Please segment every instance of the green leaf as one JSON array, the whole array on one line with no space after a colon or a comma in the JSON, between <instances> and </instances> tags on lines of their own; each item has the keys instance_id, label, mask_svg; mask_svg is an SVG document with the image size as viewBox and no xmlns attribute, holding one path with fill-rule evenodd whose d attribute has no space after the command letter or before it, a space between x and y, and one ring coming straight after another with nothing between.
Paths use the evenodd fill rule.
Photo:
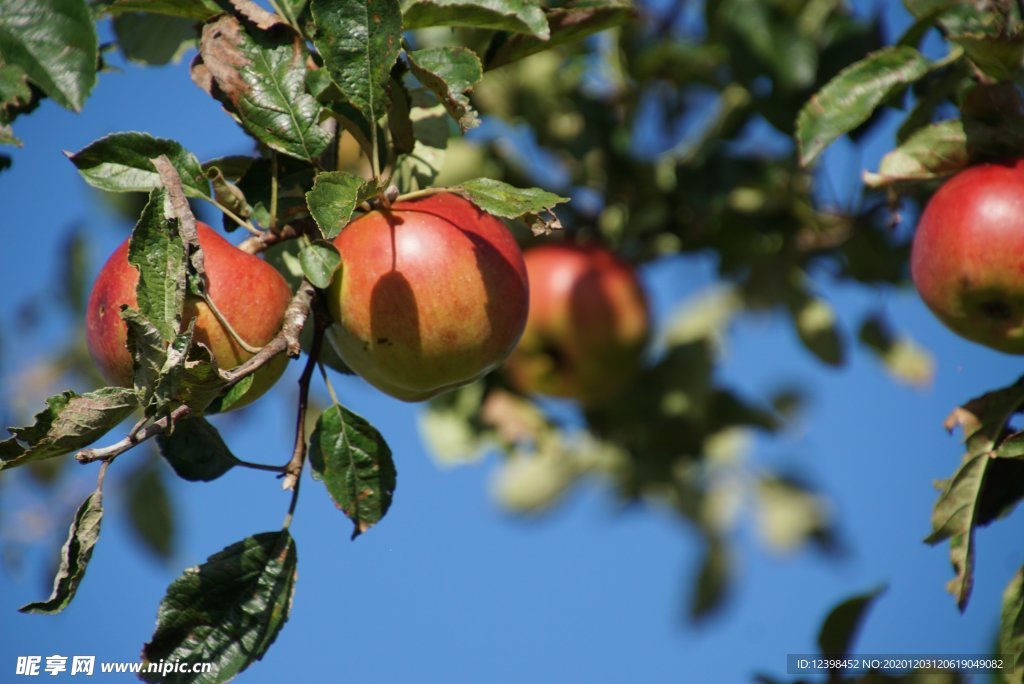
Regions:
<instances>
[{"instance_id":1,"label":"green leaf","mask_svg":"<svg viewBox=\"0 0 1024 684\"><path fill-rule=\"evenodd\" d=\"M211 175L218 175L217 172L225 179L233 182L237 182L241 179L256 160L255 158L244 155L228 155L210 160L202 164L202 169L209 179Z\"/></svg>"},{"instance_id":2,"label":"green leaf","mask_svg":"<svg viewBox=\"0 0 1024 684\"><path fill-rule=\"evenodd\" d=\"M530 0L405 0L402 4L402 21L406 29L422 28L433 26L459 26L489 29L531 34L546 41L551 35L544 13L539 4Z\"/></svg>"},{"instance_id":3,"label":"green leaf","mask_svg":"<svg viewBox=\"0 0 1024 684\"><path fill-rule=\"evenodd\" d=\"M161 434L156 439L161 454L168 462L178 476L186 480L207 482L217 479L233 467L237 461L214 426L203 417L190 417L177 423L169 434Z\"/></svg>"},{"instance_id":4,"label":"green leaf","mask_svg":"<svg viewBox=\"0 0 1024 684\"><path fill-rule=\"evenodd\" d=\"M127 327L127 348L133 360L133 385L137 393L141 406L148 408L151 402L167 356L167 345L159 329L145 316L136 310L127 308L119 312Z\"/></svg>"},{"instance_id":5,"label":"green leaf","mask_svg":"<svg viewBox=\"0 0 1024 684\"><path fill-rule=\"evenodd\" d=\"M351 104L364 115L372 126L386 111L386 89L391 69L399 55L402 37L402 23L398 0L312 0L311 9L316 28L314 42L332 79Z\"/></svg>"},{"instance_id":6,"label":"green leaf","mask_svg":"<svg viewBox=\"0 0 1024 684\"><path fill-rule=\"evenodd\" d=\"M174 549L175 529L172 503L163 478L159 470L151 465L146 465L132 473L128 479L127 493L129 514L129 521L133 529L145 547L162 559L170 559Z\"/></svg>"},{"instance_id":7,"label":"green leaf","mask_svg":"<svg viewBox=\"0 0 1024 684\"><path fill-rule=\"evenodd\" d=\"M158 612L157 627L150 641L142 648L143 663L176 662L181 664L212 663L214 671L196 676L190 672L178 672L162 675L156 670L140 674L141 679L147 682L205 684L227 681L264 656L287 620L291 606L296 574L297 557L294 543L287 530L256 534L230 546L210 557L204 564L190 568L170 585Z\"/></svg>"},{"instance_id":8,"label":"green leaf","mask_svg":"<svg viewBox=\"0 0 1024 684\"><path fill-rule=\"evenodd\" d=\"M160 65L179 62L187 50L194 46L197 36L194 20L140 13L124 13L114 18L113 25L119 48L127 59L149 65Z\"/></svg>"},{"instance_id":9,"label":"green leaf","mask_svg":"<svg viewBox=\"0 0 1024 684\"><path fill-rule=\"evenodd\" d=\"M529 224L536 234L547 232L551 229L561 227L552 210L559 203L567 202L568 199L537 188L520 189L503 182L487 178L478 178L463 183L455 189L460 190L481 209L494 215L509 219L522 218ZM542 218L543 213L551 214L551 218Z\"/></svg>"},{"instance_id":10,"label":"green leaf","mask_svg":"<svg viewBox=\"0 0 1024 684\"><path fill-rule=\"evenodd\" d=\"M87 446L105 434L138 408L137 394L132 389L117 387L108 387L84 394L68 390L47 399L47 408L35 415L32 426L8 428L14 437L0 442L0 471L32 461L61 456Z\"/></svg>"},{"instance_id":11,"label":"green leaf","mask_svg":"<svg viewBox=\"0 0 1024 684\"><path fill-rule=\"evenodd\" d=\"M98 60L98 40L90 10L85 0L0 0L0 60L20 67L36 85L63 107L79 112L95 83Z\"/></svg>"},{"instance_id":12,"label":"green leaf","mask_svg":"<svg viewBox=\"0 0 1024 684\"><path fill-rule=\"evenodd\" d=\"M187 405L194 416L213 410L211 405L215 400L222 401L226 384L221 378L210 350L201 344L196 344L194 339L195 319L189 321L186 329L167 344L161 342L161 349L150 351L151 357L145 361L150 367L147 371L147 377L152 377L155 371L155 380L140 383L136 369L136 386L142 385L139 390L147 416L154 416L172 409L179 404ZM133 332L129 324L129 336Z\"/></svg>"},{"instance_id":13,"label":"green leaf","mask_svg":"<svg viewBox=\"0 0 1024 684\"><path fill-rule=\"evenodd\" d=\"M546 18L550 28L550 37L545 39L538 36L521 33L510 35L498 34L489 47L485 58L486 70L493 69L560 45L575 43L592 34L623 24L636 14L631 2L620 0L605 2L584 0L564 6L546 10Z\"/></svg>"},{"instance_id":14,"label":"green leaf","mask_svg":"<svg viewBox=\"0 0 1024 684\"><path fill-rule=\"evenodd\" d=\"M305 194L313 184L315 171L311 165L289 157L278 157L276 166L267 158L254 160L238 181L237 186L244 195L252 211L252 217L262 225L270 225L271 219L270 210L273 206L274 173L276 169L277 225L303 218L308 214Z\"/></svg>"},{"instance_id":15,"label":"green leaf","mask_svg":"<svg viewBox=\"0 0 1024 684\"><path fill-rule=\"evenodd\" d=\"M967 458L952 478L946 482L932 513L932 533L925 539L926 543L934 545L946 539L950 539L950 556L956 576L946 586L956 599L958 606L962 612L966 607L973 584L974 548L974 534L978 509L988 469L992 459L990 453L981 453Z\"/></svg>"},{"instance_id":16,"label":"green leaf","mask_svg":"<svg viewBox=\"0 0 1024 684\"><path fill-rule=\"evenodd\" d=\"M992 451L1004 437L1007 424L1011 417L1024 406L1024 377L1020 377L1013 385L989 392L973 399L953 411L945 422L945 427L951 431L956 427L962 428L969 455L974 455Z\"/></svg>"},{"instance_id":17,"label":"green leaf","mask_svg":"<svg viewBox=\"0 0 1024 684\"><path fill-rule=\"evenodd\" d=\"M322 413L318 419L311 440L309 457L314 477L323 481L335 503L354 523L353 539L381 520L390 506L396 483L396 472L390 449L378 431L363 418L338 405L333 405Z\"/></svg>"},{"instance_id":18,"label":"green leaf","mask_svg":"<svg viewBox=\"0 0 1024 684\"><path fill-rule=\"evenodd\" d=\"M324 237L329 240L337 236L350 221L353 213L358 206L374 196L378 188L377 184L350 173L342 172L323 172L316 176L312 189L306 193L306 199L310 214L317 223Z\"/></svg>"},{"instance_id":19,"label":"green leaf","mask_svg":"<svg viewBox=\"0 0 1024 684\"><path fill-rule=\"evenodd\" d=\"M479 59L473 51L463 47L449 47L445 46L414 51L407 53L412 72L421 83L435 93L460 128L463 133L480 124L477 113L472 109L467 93L482 79L482 67Z\"/></svg>"},{"instance_id":20,"label":"green leaf","mask_svg":"<svg viewBox=\"0 0 1024 684\"><path fill-rule=\"evenodd\" d=\"M333 117L344 130L352 135L368 158L372 156L372 129L366 117L355 107L347 101L338 86L332 81L331 76L325 68L307 72L307 86L316 99L328 109Z\"/></svg>"},{"instance_id":21,"label":"green leaf","mask_svg":"<svg viewBox=\"0 0 1024 684\"><path fill-rule=\"evenodd\" d=\"M1017 572L1004 591L999 632L999 654L1010 659L1004 672L1012 669L1013 673L1006 681L1018 684L1024 679L1024 568L1020 568Z\"/></svg>"},{"instance_id":22,"label":"green leaf","mask_svg":"<svg viewBox=\"0 0 1024 684\"><path fill-rule=\"evenodd\" d=\"M200 58L192 63L192 79L224 104L257 139L273 149L304 161L314 161L331 142L331 134L319 125L324 110L305 88L307 51L299 35L282 27L267 31L245 26L235 17L226 15L203 26L200 42Z\"/></svg>"},{"instance_id":23,"label":"green leaf","mask_svg":"<svg viewBox=\"0 0 1024 684\"><path fill-rule=\"evenodd\" d=\"M800 151L800 161L805 166L811 165L828 145L868 120L877 107L888 99L928 73L931 63L914 48L903 46L890 46L873 53L843 70L805 104L797 119L796 136Z\"/></svg>"},{"instance_id":24,"label":"green leaf","mask_svg":"<svg viewBox=\"0 0 1024 684\"><path fill-rule=\"evenodd\" d=\"M84 576L95 545L98 540L103 514L102 495L99 489L89 495L77 510L69 531L69 535L62 548L60 565L55 577L52 592L49 598L44 601L29 603L18 609L23 613L32 613L53 614L61 612L73 599Z\"/></svg>"},{"instance_id":25,"label":"green leaf","mask_svg":"<svg viewBox=\"0 0 1024 684\"><path fill-rule=\"evenodd\" d=\"M111 2L104 0L108 3L105 9L112 14L116 15L126 12L143 12L187 19L195 21L204 21L224 11L215 0L115 0Z\"/></svg>"},{"instance_id":26,"label":"green leaf","mask_svg":"<svg viewBox=\"0 0 1024 684\"><path fill-rule=\"evenodd\" d=\"M900 146L884 155L878 172L865 172L863 180L869 188L881 189L902 183L935 179L950 175L966 167L970 161L967 143L967 137L962 121L950 120L926 126L916 131Z\"/></svg>"},{"instance_id":27,"label":"green leaf","mask_svg":"<svg viewBox=\"0 0 1024 684\"><path fill-rule=\"evenodd\" d=\"M694 623L708 617L721 608L728 594L732 579L732 566L728 546L724 541L716 537L708 540L705 552L693 591L689 612L689 619Z\"/></svg>"},{"instance_id":28,"label":"green leaf","mask_svg":"<svg viewBox=\"0 0 1024 684\"><path fill-rule=\"evenodd\" d=\"M847 599L835 606L822 623L818 638L820 653L825 659L845 659L850 653L854 642L868 611L876 600L887 588L883 585L873 590Z\"/></svg>"},{"instance_id":29,"label":"green leaf","mask_svg":"<svg viewBox=\"0 0 1024 684\"><path fill-rule=\"evenodd\" d=\"M13 132L7 124L11 124L19 115L30 112L38 106L41 97L38 91L33 91L28 82L28 77L23 70L16 66L4 63L0 55L0 143L21 146L21 141L14 137Z\"/></svg>"},{"instance_id":30,"label":"green leaf","mask_svg":"<svg viewBox=\"0 0 1024 684\"><path fill-rule=\"evenodd\" d=\"M165 341L173 339L180 331L186 291L187 267L186 248L178 229L178 222L166 218L164 209L166 192L161 188L152 190L149 200L132 232L129 249L128 260L139 272L136 294L138 310L159 330Z\"/></svg>"},{"instance_id":31,"label":"green leaf","mask_svg":"<svg viewBox=\"0 0 1024 684\"><path fill-rule=\"evenodd\" d=\"M94 187L111 192L147 192L162 186L159 175L150 160L161 155L167 156L180 175L185 194L194 197L210 197L209 184L197 158L175 141L153 137L145 133L125 132L112 134L101 138L69 157L86 181Z\"/></svg>"},{"instance_id":32,"label":"green leaf","mask_svg":"<svg viewBox=\"0 0 1024 684\"><path fill-rule=\"evenodd\" d=\"M988 467L988 471L978 504L975 522L975 527L988 525L994 520L1008 516L1024 498L1024 459L1021 452L1024 445L1022 433L1016 433L1001 444Z\"/></svg>"},{"instance_id":33,"label":"green leaf","mask_svg":"<svg viewBox=\"0 0 1024 684\"><path fill-rule=\"evenodd\" d=\"M254 375L248 375L232 385L228 391L210 405L207 411L208 413L228 411L242 400L250 389L254 381Z\"/></svg>"},{"instance_id":34,"label":"green leaf","mask_svg":"<svg viewBox=\"0 0 1024 684\"><path fill-rule=\"evenodd\" d=\"M314 286L321 289L327 288L331 283L334 273L340 264L340 254L334 245L325 241L320 240L313 242L306 241L299 252L299 259L305 275Z\"/></svg>"}]
</instances>

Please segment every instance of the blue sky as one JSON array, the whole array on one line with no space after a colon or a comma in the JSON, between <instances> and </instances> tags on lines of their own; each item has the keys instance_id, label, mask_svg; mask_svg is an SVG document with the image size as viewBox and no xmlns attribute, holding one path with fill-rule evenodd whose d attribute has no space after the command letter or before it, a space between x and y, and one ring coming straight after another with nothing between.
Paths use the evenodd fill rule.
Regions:
<instances>
[{"instance_id":1,"label":"blue sky","mask_svg":"<svg viewBox=\"0 0 1024 684\"><path fill-rule=\"evenodd\" d=\"M978 534L977 583L970 606L962 616L943 587L951 575L946 548L925 546L935 481L951 475L960 459L958 439L945 433L941 422L955 404L1017 378L1020 360L959 340L933 319L913 293L840 288L821 281L847 324L879 306L936 356L935 382L923 391L894 383L870 355L855 348L846 368L826 369L801 350L786 321L771 315L743 321L731 331L722 378L751 397L764 396L784 382L801 384L814 399L797 428L779 440L757 440L753 463L801 469L833 499L848 555L832 560L807 552L781 557L764 550L747 523L734 536L740 567L736 590L724 612L696 629L683 620L685 600L702 551L695 534L664 511L640 506L621 511L601 483L585 484L545 518L522 520L500 513L487 492L498 463L493 455L478 466L448 470L436 466L418 439L417 408L387 398L354 379L335 379L342 401L380 427L395 453L399 476L394 506L384 522L353 543L348 522L332 505L320 484L306 478L293 531L298 544L299 574L292 617L264 661L253 666L239 681L492 682L748 681L755 671L784 675L786 653L812 652L819 623L834 602L886 582L890 587L870 615L856 649L865 653L986 653L994 635L1002 589L1022 562L1019 514ZM29 295L53 292L59 246L71 225L84 225L94 246L92 272L131 228L101 206L61 151L73 151L110 132L136 130L176 139L203 159L247 150L247 139L179 66L104 74L81 116L47 103L15 124L25 148L13 151L14 167L0 175L7 254L0 276L1 390L19 396L19 374L63 341L67 332L56 306L38 329L11 339L16 309ZM178 552L167 565L142 552L132 536L118 482L144 453L128 453L110 469L104 530L78 597L57 617L19 615L16 607L49 593L48 572L73 508L91 488L95 470L76 467L62 484L60 501L42 504L57 521L53 535L29 550L20 568L0 569L0 679L11 682L16 655L86 654L110 661L134 661L151 631L165 586L183 570L246 535L279 528L289 500L268 473L235 470L213 484L174 483L172 493L180 524ZM240 458L282 462L292 440L294 367L273 397L247 410L223 430ZM676 302L711 283L711 266L705 259L687 258L654 265L643 272L661 321ZM855 193L860 168L872 166L888 141L883 131L861 156L842 143L827 155L826 171L845 197ZM41 505L41 490L19 473L4 473L0 527L8 535L19 527L16 508Z\"/></svg>"}]
</instances>

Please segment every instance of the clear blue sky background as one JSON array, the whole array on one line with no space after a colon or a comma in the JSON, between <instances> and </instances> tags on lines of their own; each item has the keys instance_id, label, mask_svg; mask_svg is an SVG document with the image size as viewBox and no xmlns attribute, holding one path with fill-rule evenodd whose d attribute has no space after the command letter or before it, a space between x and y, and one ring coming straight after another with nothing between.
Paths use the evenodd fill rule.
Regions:
<instances>
[{"instance_id":1,"label":"clear blue sky background","mask_svg":"<svg viewBox=\"0 0 1024 684\"><path fill-rule=\"evenodd\" d=\"M744 321L731 331L723 377L750 396L763 396L784 382L796 381L810 391L814 402L797 428L781 440L757 442L754 463L803 469L833 500L849 555L835 561L807 552L781 558L762 549L748 523L734 537L740 565L737 589L723 613L697 629L685 624L684 605L702 549L695 534L663 511L640 507L621 512L600 484L584 486L547 517L526 521L502 515L487 493L497 463L493 456L479 466L445 471L434 464L418 438L417 408L387 398L351 378L336 381L344 402L381 428L395 452L400 478L394 506L383 523L352 544L348 524L315 481L306 481L293 530L299 549L299 576L292 617L264 661L243 674L240 681L741 682L757 671L784 675L786 653L813 652L820 620L837 600L887 582L890 588L869 616L856 650L877 653L986 653L995 632L1002 589L1022 561L1019 514L980 532L975 595L963 616L943 587L951 575L946 548L923 545L935 492L931 482L951 475L960 459L959 439L945 434L941 422L953 406L981 392L1013 381L1021 371L1019 360L961 341L934 320L912 292L873 292L821 283L847 323L878 306L936 354L936 378L931 388L914 390L891 381L874 358L857 348L842 370L825 369L801 350L786 322L773 316ZM101 207L61 150L76 150L111 131L142 130L178 140L202 159L247 151L247 138L190 80L183 66L103 74L82 115L72 115L49 102L14 126L25 147L13 152L14 168L0 175L6 257L0 270L0 328L5 338L0 387L7 396L18 395L17 376L68 334L57 312L32 334L10 339L16 307L32 294L54 292L60 243L73 224L84 221L94 245L92 272L131 228ZM164 589L185 568L247 535L278 528L289 500L267 473L237 470L213 484L174 483L172 493L180 522L178 550L167 565L142 552L128 529L126 504L117 484L139 454L127 454L111 468L103 535L75 603L57 617L19 615L16 607L47 595L55 547L36 546L19 568L0 569L0 681L13 681L16 655L90 654L107 661L134 660L150 634ZM225 433L239 457L281 462L292 441L294 367L276 397L246 411ZM699 258L673 260L644 271L661 321L678 300L711 283L711 264ZM882 134L859 156L843 143L829 154L825 170L844 201L856 195L861 167L872 167L889 140ZM13 510L39 501L39 490L25 477L5 472L0 524L8 535L19 528ZM95 471L82 469L60 488L67 498L51 506L59 524L50 542L60 545L72 507L91 489ZM893 21L902 22L898 3L889 3Z\"/></svg>"}]
</instances>

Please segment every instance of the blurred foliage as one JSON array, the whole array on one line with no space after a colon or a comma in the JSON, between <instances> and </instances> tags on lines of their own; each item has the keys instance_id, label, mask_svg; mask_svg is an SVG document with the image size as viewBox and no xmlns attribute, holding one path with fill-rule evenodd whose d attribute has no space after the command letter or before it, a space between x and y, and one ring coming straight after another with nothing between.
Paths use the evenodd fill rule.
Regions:
<instances>
[{"instance_id":1,"label":"blurred foliage","mask_svg":"<svg viewBox=\"0 0 1024 684\"><path fill-rule=\"evenodd\" d=\"M612 401L577 414L568 406L515 395L500 376L432 400L423 416L423 435L444 464L470 461L494 448L509 456L493 489L500 503L513 511L536 512L550 508L578 480L596 475L612 480L623 500L644 500L673 509L703 535L708 552L694 586L690 613L696 618L712 613L738 578L727 546L740 509L750 506L765 545L786 553L810 544L826 552L838 551L836 521L822 493L788 473L762 472L747 458L743 434L776 434L788 424L784 403L801 403L797 393L778 406L721 383L717 371L732 322L742 316L775 312L791 321L795 339L824 364L843 365L851 343L859 340L901 380L920 385L931 381L929 354L897 332L881 312L859 326L869 332L853 337L820 291L823 278L874 288L905 283L908 243L889 226L882 197L867 198L861 206L837 207L818 191L815 173L802 168L790 136L803 103L845 67L884 45L881 18L854 14L844 2L727 0L713 3L680 2L639 7L639 19L578 44L538 54L489 72L471 95L486 124L467 142L450 143L439 184L484 174L518 185L538 183L575 199L558 212L568 239L606 244L636 264L678 253L714 254L721 286L679 307L642 373ZM452 35L426 31L416 34L417 46L450 43ZM456 39L473 46L476 34L456 32Z\"/></svg>"}]
</instances>

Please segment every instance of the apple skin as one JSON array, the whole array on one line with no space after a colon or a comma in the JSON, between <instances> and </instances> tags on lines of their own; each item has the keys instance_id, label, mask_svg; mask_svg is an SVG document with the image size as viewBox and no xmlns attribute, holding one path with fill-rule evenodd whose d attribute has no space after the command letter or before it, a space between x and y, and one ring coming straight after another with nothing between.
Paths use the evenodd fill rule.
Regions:
<instances>
[{"instance_id":1,"label":"apple skin","mask_svg":"<svg viewBox=\"0 0 1024 684\"><path fill-rule=\"evenodd\" d=\"M258 257L241 251L205 224L197 222L197 234L203 252L210 296L224 317L248 344L258 347L265 345L277 334L283 322L284 313L291 298L291 292L284 278L271 266ZM129 240L125 240L114 252L100 271L89 298L86 313L86 334L89 351L104 378L113 385L131 386L133 382L133 362L126 345L127 327L120 315L120 305L137 306L136 287L140 273L128 262ZM209 348L218 366L224 369L234 368L253 356L237 344L204 302L191 295L185 295L182 330L194 316L196 320L194 340ZM283 372L288 360L283 353L255 372L251 388L232 408L243 406L257 398L273 385Z\"/></svg>"},{"instance_id":2,"label":"apple skin","mask_svg":"<svg viewBox=\"0 0 1024 684\"><path fill-rule=\"evenodd\" d=\"M604 247L571 243L553 243L529 249L524 255L531 286L529 319L522 339L506 363L506 376L514 387L523 392L575 399L588 408L605 403L627 384L641 366L650 331L650 317L647 299L633 268Z\"/></svg>"},{"instance_id":3,"label":"apple skin","mask_svg":"<svg viewBox=\"0 0 1024 684\"><path fill-rule=\"evenodd\" d=\"M501 364L520 338L525 324L529 299L527 275L519 246L504 224L463 197L449 193L442 193L394 204L389 211L374 210L349 223L334 241L343 262L327 292L328 305L334 321L326 336L345 363L372 386L403 401L421 401L474 380Z\"/></svg>"},{"instance_id":4,"label":"apple skin","mask_svg":"<svg viewBox=\"0 0 1024 684\"><path fill-rule=\"evenodd\" d=\"M994 349L1013 354L1024 354L1024 159L1006 164L983 164L962 171L944 184L929 201L918 223L911 251L911 272L913 281L923 301L944 324L960 336Z\"/></svg>"}]
</instances>

